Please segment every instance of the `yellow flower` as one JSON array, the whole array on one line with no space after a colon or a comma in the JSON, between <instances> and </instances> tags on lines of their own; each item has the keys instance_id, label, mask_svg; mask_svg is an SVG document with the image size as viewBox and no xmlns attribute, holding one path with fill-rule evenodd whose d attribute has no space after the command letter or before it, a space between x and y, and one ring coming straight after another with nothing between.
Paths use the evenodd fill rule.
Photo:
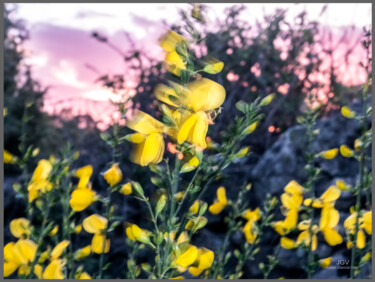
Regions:
<instances>
[{"instance_id":1,"label":"yellow flower","mask_svg":"<svg viewBox=\"0 0 375 282\"><path fill-rule=\"evenodd\" d=\"M189 209L189 213L190 212L193 214L197 214L199 210L200 205L200 201L198 200L197 199Z\"/></svg>"},{"instance_id":2,"label":"yellow flower","mask_svg":"<svg viewBox=\"0 0 375 282\"><path fill-rule=\"evenodd\" d=\"M167 33L160 38L160 44L163 49L168 52L174 51L176 49L176 45L178 44L180 44L184 41L187 42L185 38L181 35L176 33L176 32L169 30Z\"/></svg>"},{"instance_id":3,"label":"yellow flower","mask_svg":"<svg viewBox=\"0 0 375 282\"><path fill-rule=\"evenodd\" d=\"M325 241L331 246L335 246L340 244L343 242L343 238L342 237L338 232L338 231L333 228L327 227L326 228L321 230L323 234Z\"/></svg>"},{"instance_id":4,"label":"yellow flower","mask_svg":"<svg viewBox=\"0 0 375 282\"><path fill-rule=\"evenodd\" d=\"M341 112L344 117L349 118L354 118L356 115L356 113L349 108L350 107L345 106L341 108Z\"/></svg>"},{"instance_id":5,"label":"yellow flower","mask_svg":"<svg viewBox=\"0 0 375 282\"><path fill-rule=\"evenodd\" d=\"M149 231L142 229L135 224L128 223L125 225L127 225L125 229L127 237L131 240L133 241L137 241L147 244L150 244Z\"/></svg>"},{"instance_id":6,"label":"yellow flower","mask_svg":"<svg viewBox=\"0 0 375 282\"><path fill-rule=\"evenodd\" d=\"M181 125L177 135L177 141L180 145L186 141L192 144L203 149L207 148L206 139L206 135L208 130L209 118L205 112L191 113L185 110L181 120Z\"/></svg>"},{"instance_id":7,"label":"yellow flower","mask_svg":"<svg viewBox=\"0 0 375 282\"><path fill-rule=\"evenodd\" d=\"M95 254L100 254L104 252L104 253L108 253L110 248L110 240L106 238L106 236L102 234L98 233L97 233L92 237L91 248L92 252L97 253Z\"/></svg>"},{"instance_id":8,"label":"yellow flower","mask_svg":"<svg viewBox=\"0 0 375 282\"><path fill-rule=\"evenodd\" d=\"M197 276L199 275L205 270L211 267L214 260L214 252L208 249L204 248L199 248L197 258L195 262L189 267L189 271L193 276Z\"/></svg>"},{"instance_id":9,"label":"yellow flower","mask_svg":"<svg viewBox=\"0 0 375 282\"><path fill-rule=\"evenodd\" d=\"M245 225L243 229L243 232L245 236L247 241L249 244L253 244L258 234L258 229L256 225L256 221L258 221L261 217L261 213L259 208L257 208L253 211L249 209L243 212L242 216L246 219L247 219L247 223Z\"/></svg>"},{"instance_id":10,"label":"yellow flower","mask_svg":"<svg viewBox=\"0 0 375 282\"><path fill-rule=\"evenodd\" d=\"M34 271L34 272L38 279L42 279L43 275L42 277L43 270L42 266L38 264L36 266L35 264Z\"/></svg>"},{"instance_id":11,"label":"yellow flower","mask_svg":"<svg viewBox=\"0 0 375 282\"><path fill-rule=\"evenodd\" d=\"M89 245L85 247L76 251L75 256L76 259L81 259L86 257L90 255L91 253L91 245Z\"/></svg>"},{"instance_id":12,"label":"yellow flower","mask_svg":"<svg viewBox=\"0 0 375 282\"><path fill-rule=\"evenodd\" d=\"M345 145L341 145L340 148L340 152L343 157L351 157L355 154L354 153L349 147Z\"/></svg>"},{"instance_id":13,"label":"yellow flower","mask_svg":"<svg viewBox=\"0 0 375 282\"><path fill-rule=\"evenodd\" d=\"M162 160L165 148L164 140L162 134L164 125L149 115L141 111L137 111L133 116L132 119L127 122L127 126L131 129L139 133L144 135L144 139L140 142L135 144L135 149L133 152L131 157L132 161L142 166L147 166L151 163L158 163Z\"/></svg>"},{"instance_id":14,"label":"yellow flower","mask_svg":"<svg viewBox=\"0 0 375 282\"><path fill-rule=\"evenodd\" d=\"M57 225L55 225L53 229L50 231L49 235L52 236L56 235L59 229L59 226Z\"/></svg>"},{"instance_id":15,"label":"yellow flower","mask_svg":"<svg viewBox=\"0 0 375 282\"><path fill-rule=\"evenodd\" d=\"M361 228L365 228L364 229L370 236L372 233L372 211L367 211L369 212L365 212L362 217L363 221L363 225L362 223Z\"/></svg>"},{"instance_id":16,"label":"yellow flower","mask_svg":"<svg viewBox=\"0 0 375 282\"><path fill-rule=\"evenodd\" d=\"M187 267L194 263L196 260L198 256L198 251L197 247L193 246L191 246L184 252L178 256L176 260L176 264L182 267Z\"/></svg>"},{"instance_id":17,"label":"yellow flower","mask_svg":"<svg viewBox=\"0 0 375 282\"><path fill-rule=\"evenodd\" d=\"M183 165L180 171L182 173L184 173L192 171L197 167L198 167L199 163L200 163L198 158L195 156L188 161L188 162Z\"/></svg>"},{"instance_id":18,"label":"yellow flower","mask_svg":"<svg viewBox=\"0 0 375 282\"><path fill-rule=\"evenodd\" d=\"M334 148L329 150L323 151L320 153L318 154L323 158L328 159L332 159L336 157L338 153L338 149L336 148Z\"/></svg>"},{"instance_id":19,"label":"yellow flower","mask_svg":"<svg viewBox=\"0 0 375 282\"><path fill-rule=\"evenodd\" d=\"M122 178L122 173L118 163L114 163L104 174L104 177L107 182L111 187L114 186L120 182Z\"/></svg>"},{"instance_id":20,"label":"yellow flower","mask_svg":"<svg viewBox=\"0 0 375 282\"><path fill-rule=\"evenodd\" d=\"M169 279L185 279L184 276L177 276L175 277Z\"/></svg>"},{"instance_id":21,"label":"yellow flower","mask_svg":"<svg viewBox=\"0 0 375 282\"><path fill-rule=\"evenodd\" d=\"M75 228L75 233L78 234L82 231L82 225L77 225Z\"/></svg>"},{"instance_id":22,"label":"yellow flower","mask_svg":"<svg viewBox=\"0 0 375 282\"><path fill-rule=\"evenodd\" d=\"M181 72L181 70L186 70L186 63L182 57L175 51L171 51L166 54L165 61L167 64L167 70L172 73L176 75L176 76L180 76Z\"/></svg>"},{"instance_id":23,"label":"yellow flower","mask_svg":"<svg viewBox=\"0 0 375 282\"><path fill-rule=\"evenodd\" d=\"M366 243L366 237L364 231L365 230L370 236L372 233L372 211L369 211L360 216L358 220L359 227L357 235L357 248L362 249L365 247ZM354 234L355 232L357 216L357 212L353 212L344 222L344 226L345 228L350 234ZM350 241L348 241L348 248L352 247L353 243Z\"/></svg>"},{"instance_id":24,"label":"yellow flower","mask_svg":"<svg viewBox=\"0 0 375 282\"><path fill-rule=\"evenodd\" d=\"M224 66L224 63L215 59L211 59L206 62L209 63L205 66L203 70L207 73L212 74L216 74L221 72Z\"/></svg>"},{"instance_id":25,"label":"yellow flower","mask_svg":"<svg viewBox=\"0 0 375 282\"><path fill-rule=\"evenodd\" d=\"M210 213L215 214L215 215L220 213L227 205L227 203L226 192L225 187L222 186L217 189L217 198L211 206L210 204L209 211Z\"/></svg>"},{"instance_id":26,"label":"yellow flower","mask_svg":"<svg viewBox=\"0 0 375 282\"><path fill-rule=\"evenodd\" d=\"M30 223L28 219L24 218L17 218L19 219L15 219L10 222L10 231L13 236L17 238L26 237L27 237L31 234Z\"/></svg>"},{"instance_id":27,"label":"yellow flower","mask_svg":"<svg viewBox=\"0 0 375 282\"><path fill-rule=\"evenodd\" d=\"M259 207L253 211L250 209L245 210L242 215L243 217L249 221L258 221L261 217L261 213Z\"/></svg>"},{"instance_id":28,"label":"yellow flower","mask_svg":"<svg viewBox=\"0 0 375 282\"><path fill-rule=\"evenodd\" d=\"M47 266L42 275L43 279L63 279L65 278L63 272L64 263L62 260L58 259L59 260L54 260Z\"/></svg>"},{"instance_id":29,"label":"yellow flower","mask_svg":"<svg viewBox=\"0 0 375 282\"><path fill-rule=\"evenodd\" d=\"M282 247L286 249L292 249L296 247L296 242L291 239L285 237L281 237L280 243L281 247Z\"/></svg>"},{"instance_id":30,"label":"yellow flower","mask_svg":"<svg viewBox=\"0 0 375 282\"><path fill-rule=\"evenodd\" d=\"M200 216L194 219L190 219L185 226L185 229L188 230L192 230L194 232L204 227L207 223L207 218L202 216Z\"/></svg>"},{"instance_id":31,"label":"yellow flower","mask_svg":"<svg viewBox=\"0 0 375 282\"><path fill-rule=\"evenodd\" d=\"M243 229L243 232L248 243L250 244L254 244L254 243L257 238L258 232L258 228L255 222L257 221L249 220L245 225Z\"/></svg>"},{"instance_id":32,"label":"yellow flower","mask_svg":"<svg viewBox=\"0 0 375 282\"><path fill-rule=\"evenodd\" d=\"M65 240L56 245L55 247L52 251L50 255L50 259L53 260L58 259L64 251L68 246L70 243L70 241L66 240Z\"/></svg>"},{"instance_id":33,"label":"yellow flower","mask_svg":"<svg viewBox=\"0 0 375 282\"><path fill-rule=\"evenodd\" d=\"M49 176L49 175L52 170L52 165L50 161L43 159L39 161L37 166L36 169L35 169L32 177L31 182L35 182L41 180L46 180Z\"/></svg>"},{"instance_id":34,"label":"yellow flower","mask_svg":"<svg viewBox=\"0 0 375 282\"><path fill-rule=\"evenodd\" d=\"M28 266L30 262L34 260L36 254L37 246L33 241L26 239L19 239L16 243L12 242L7 244L4 248L4 260L5 258L4 267L4 276L6 277L10 275L19 268L19 272L23 273L27 273Z\"/></svg>"},{"instance_id":35,"label":"yellow flower","mask_svg":"<svg viewBox=\"0 0 375 282\"><path fill-rule=\"evenodd\" d=\"M350 190L348 185L345 183L346 182L340 179L339 179L337 180L336 181L336 187L340 189L342 191L348 191Z\"/></svg>"},{"instance_id":36,"label":"yellow flower","mask_svg":"<svg viewBox=\"0 0 375 282\"><path fill-rule=\"evenodd\" d=\"M120 188L120 193L125 194L123 195L128 195L132 193L132 187L130 182L129 182L126 184L122 185L121 190Z\"/></svg>"},{"instance_id":37,"label":"yellow flower","mask_svg":"<svg viewBox=\"0 0 375 282\"><path fill-rule=\"evenodd\" d=\"M298 213L297 209L292 209L288 211L286 217L283 221L278 221L273 223L273 226L276 232L277 232L281 235L283 235L287 234L297 226L298 217Z\"/></svg>"},{"instance_id":38,"label":"yellow flower","mask_svg":"<svg viewBox=\"0 0 375 282\"><path fill-rule=\"evenodd\" d=\"M187 87L188 91L184 97L182 102L187 108L191 109L195 112L205 111L209 111L215 109L219 107L223 104L226 95L225 90L223 86L207 78L203 78L189 83Z\"/></svg>"},{"instance_id":39,"label":"yellow flower","mask_svg":"<svg viewBox=\"0 0 375 282\"><path fill-rule=\"evenodd\" d=\"M4 150L4 163L6 164L10 164L15 163L16 159L16 157L6 150Z\"/></svg>"},{"instance_id":40,"label":"yellow flower","mask_svg":"<svg viewBox=\"0 0 375 282\"><path fill-rule=\"evenodd\" d=\"M71 207L74 211L78 212L82 211L92 204L96 199L96 192L88 188L80 188L82 189L77 189L72 192L71 198L69 202Z\"/></svg>"},{"instance_id":41,"label":"yellow flower","mask_svg":"<svg viewBox=\"0 0 375 282\"><path fill-rule=\"evenodd\" d=\"M38 162L38 164L34 172L32 178L28 186L29 196L29 202L31 202L38 197L39 193L45 193L46 191L50 191L52 188L52 183L48 181L48 178L52 170L52 165L50 161L43 159Z\"/></svg>"},{"instance_id":42,"label":"yellow flower","mask_svg":"<svg viewBox=\"0 0 375 282\"><path fill-rule=\"evenodd\" d=\"M77 279L92 279L90 275L86 272L82 272L84 273L80 273L77 277Z\"/></svg>"},{"instance_id":43,"label":"yellow flower","mask_svg":"<svg viewBox=\"0 0 375 282\"><path fill-rule=\"evenodd\" d=\"M305 230L301 232L297 238L296 245L298 246L302 244L303 244L307 247L311 246L310 245L311 240L312 238L311 249L313 251L315 251L317 247L317 236L314 232L311 236L309 230Z\"/></svg>"},{"instance_id":44,"label":"yellow flower","mask_svg":"<svg viewBox=\"0 0 375 282\"><path fill-rule=\"evenodd\" d=\"M90 178L93 172L93 168L91 165L87 165L85 166L80 168L75 172L75 176L79 178L79 181L77 187L79 189L83 189L87 188L89 181Z\"/></svg>"},{"instance_id":45,"label":"yellow flower","mask_svg":"<svg viewBox=\"0 0 375 282\"><path fill-rule=\"evenodd\" d=\"M94 214L84 219L82 224L85 231L89 233L95 234L99 233L103 230L107 228L108 220L105 218L97 214Z\"/></svg>"},{"instance_id":46,"label":"yellow flower","mask_svg":"<svg viewBox=\"0 0 375 282\"><path fill-rule=\"evenodd\" d=\"M324 259L320 259L319 261L319 265L323 268L326 268L330 266L332 261L332 257L328 257Z\"/></svg>"}]
</instances>

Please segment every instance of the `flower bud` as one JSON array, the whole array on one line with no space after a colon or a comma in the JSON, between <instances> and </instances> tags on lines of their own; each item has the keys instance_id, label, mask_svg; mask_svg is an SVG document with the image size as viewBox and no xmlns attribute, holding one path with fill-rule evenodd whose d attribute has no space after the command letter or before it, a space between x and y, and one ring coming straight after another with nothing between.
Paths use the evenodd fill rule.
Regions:
<instances>
[{"instance_id":1,"label":"flower bud","mask_svg":"<svg viewBox=\"0 0 375 282\"><path fill-rule=\"evenodd\" d=\"M270 104L275 97L275 93L273 93L269 95L262 99L260 103L260 106L266 106Z\"/></svg>"},{"instance_id":2,"label":"flower bud","mask_svg":"<svg viewBox=\"0 0 375 282\"><path fill-rule=\"evenodd\" d=\"M156 214L159 214L164 208L166 204L166 195L164 194L162 195L161 195L157 203L156 208Z\"/></svg>"},{"instance_id":3,"label":"flower bud","mask_svg":"<svg viewBox=\"0 0 375 282\"><path fill-rule=\"evenodd\" d=\"M138 182L132 181L131 184L132 184L132 188L136 191L137 194L143 198L144 198L144 192L142 187Z\"/></svg>"}]
</instances>

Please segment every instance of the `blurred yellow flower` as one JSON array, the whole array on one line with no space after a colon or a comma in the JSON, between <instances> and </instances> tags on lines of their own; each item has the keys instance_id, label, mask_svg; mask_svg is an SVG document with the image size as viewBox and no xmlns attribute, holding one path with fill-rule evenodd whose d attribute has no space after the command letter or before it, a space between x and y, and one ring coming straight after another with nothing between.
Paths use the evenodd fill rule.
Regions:
<instances>
[{"instance_id":1,"label":"blurred yellow flower","mask_svg":"<svg viewBox=\"0 0 375 282\"><path fill-rule=\"evenodd\" d=\"M75 228L75 233L78 234L82 231L82 225L77 225Z\"/></svg>"},{"instance_id":2,"label":"blurred yellow flower","mask_svg":"<svg viewBox=\"0 0 375 282\"><path fill-rule=\"evenodd\" d=\"M66 240L65 240L56 245L55 247L52 251L50 255L50 259L53 260L58 259L64 251L68 246L70 243L70 241Z\"/></svg>"},{"instance_id":3,"label":"blurred yellow flower","mask_svg":"<svg viewBox=\"0 0 375 282\"><path fill-rule=\"evenodd\" d=\"M364 231L366 231L370 236L372 233L372 211L368 211L363 214L363 215L359 217L358 222L359 226L357 236L357 243L356 247L360 249L364 248L366 244L366 237ZM357 212L353 212L344 222L344 226L347 231L351 234L355 234L357 216ZM352 247L353 243L350 241L348 241L348 248Z\"/></svg>"},{"instance_id":4,"label":"blurred yellow flower","mask_svg":"<svg viewBox=\"0 0 375 282\"><path fill-rule=\"evenodd\" d=\"M244 212L242 216L246 219L247 219L247 223L245 225L243 229L246 239L249 244L253 244L255 241L257 237L258 233L258 229L256 225L256 223L261 217L261 213L259 208L257 208L253 211L249 209L245 211Z\"/></svg>"},{"instance_id":5,"label":"blurred yellow flower","mask_svg":"<svg viewBox=\"0 0 375 282\"><path fill-rule=\"evenodd\" d=\"M197 259L191 264L189 268L189 272L194 276L198 276L199 275L205 270L210 268L211 267L214 260L214 252L210 250L203 247L198 249Z\"/></svg>"},{"instance_id":6,"label":"blurred yellow flower","mask_svg":"<svg viewBox=\"0 0 375 282\"><path fill-rule=\"evenodd\" d=\"M199 163L200 163L198 158L195 156L188 161L188 162L183 165L180 171L182 173L184 173L192 171L196 168L198 167Z\"/></svg>"},{"instance_id":7,"label":"blurred yellow flower","mask_svg":"<svg viewBox=\"0 0 375 282\"><path fill-rule=\"evenodd\" d=\"M344 117L349 118L354 118L356 115L356 113L349 108L350 107L344 106L341 108L341 112Z\"/></svg>"},{"instance_id":8,"label":"blurred yellow flower","mask_svg":"<svg viewBox=\"0 0 375 282\"><path fill-rule=\"evenodd\" d=\"M93 172L93 168L92 165L87 165L83 167L82 167L77 170L76 171L74 175L79 178L79 181L77 187L79 189L83 189L87 188L90 178Z\"/></svg>"},{"instance_id":9,"label":"blurred yellow flower","mask_svg":"<svg viewBox=\"0 0 375 282\"><path fill-rule=\"evenodd\" d=\"M150 242L149 234L150 232L146 230L142 229L135 224L127 223L125 228L126 234L129 239L133 241L138 241L147 244L151 243Z\"/></svg>"},{"instance_id":10,"label":"blurred yellow flower","mask_svg":"<svg viewBox=\"0 0 375 282\"><path fill-rule=\"evenodd\" d=\"M75 256L76 259L81 259L86 257L90 255L91 253L91 245L89 245L85 247L76 251Z\"/></svg>"},{"instance_id":11,"label":"blurred yellow flower","mask_svg":"<svg viewBox=\"0 0 375 282\"><path fill-rule=\"evenodd\" d=\"M224 66L224 63L215 59L211 59L206 61L207 65L204 67L203 71L210 74L216 74L221 72Z\"/></svg>"},{"instance_id":12,"label":"blurred yellow flower","mask_svg":"<svg viewBox=\"0 0 375 282\"><path fill-rule=\"evenodd\" d=\"M29 263L33 261L35 257L37 249L37 245L33 241L26 239L19 239L16 243L12 242L7 244L4 248L4 278L10 275L19 268L19 272L26 274L28 269L30 271L28 267Z\"/></svg>"},{"instance_id":13,"label":"blurred yellow flower","mask_svg":"<svg viewBox=\"0 0 375 282\"><path fill-rule=\"evenodd\" d=\"M293 240L289 238L285 237L281 237L280 242L280 246L286 249L292 249L296 247L296 242Z\"/></svg>"},{"instance_id":14,"label":"blurred yellow flower","mask_svg":"<svg viewBox=\"0 0 375 282\"><path fill-rule=\"evenodd\" d=\"M319 260L319 264L322 268L326 268L330 266L332 261L332 257L326 257L328 258L321 259Z\"/></svg>"},{"instance_id":15,"label":"blurred yellow flower","mask_svg":"<svg viewBox=\"0 0 375 282\"><path fill-rule=\"evenodd\" d=\"M97 214L94 214L84 219L82 224L85 231L89 233L95 234L99 233L103 230L107 228L108 220L105 218Z\"/></svg>"},{"instance_id":16,"label":"blurred yellow flower","mask_svg":"<svg viewBox=\"0 0 375 282\"><path fill-rule=\"evenodd\" d=\"M187 267L194 263L196 260L198 256L198 251L197 247L193 246L190 246L187 250L178 256L176 260L176 264L182 267Z\"/></svg>"},{"instance_id":17,"label":"blurred yellow flower","mask_svg":"<svg viewBox=\"0 0 375 282\"><path fill-rule=\"evenodd\" d=\"M59 226L57 225L55 225L53 229L50 231L49 235L52 236L56 235L59 229Z\"/></svg>"},{"instance_id":18,"label":"blurred yellow flower","mask_svg":"<svg viewBox=\"0 0 375 282\"><path fill-rule=\"evenodd\" d=\"M160 44L163 49L168 52L174 51L176 49L176 45L182 43L183 41L187 42L187 40L181 35L173 31L169 30L168 31L168 32L161 37L160 40Z\"/></svg>"},{"instance_id":19,"label":"blurred yellow flower","mask_svg":"<svg viewBox=\"0 0 375 282\"><path fill-rule=\"evenodd\" d=\"M318 154L323 158L328 159L332 159L336 157L338 153L338 149L336 148L334 148L329 150L323 151L320 153Z\"/></svg>"},{"instance_id":20,"label":"blurred yellow flower","mask_svg":"<svg viewBox=\"0 0 375 282\"><path fill-rule=\"evenodd\" d=\"M30 223L28 219L24 218L19 218L17 219L13 219L10 223L10 231L13 236L17 238L27 238L31 233Z\"/></svg>"},{"instance_id":21,"label":"blurred yellow flower","mask_svg":"<svg viewBox=\"0 0 375 282\"><path fill-rule=\"evenodd\" d=\"M51 263L47 266L42 275L43 279L64 279L65 277L63 273L64 262L60 259L59 259L49 262Z\"/></svg>"},{"instance_id":22,"label":"blurred yellow flower","mask_svg":"<svg viewBox=\"0 0 375 282\"><path fill-rule=\"evenodd\" d=\"M343 157L351 157L355 154L354 153L349 147L345 145L341 145L340 148L340 152Z\"/></svg>"},{"instance_id":23,"label":"blurred yellow flower","mask_svg":"<svg viewBox=\"0 0 375 282\"><path fill-rule=\"evenodd\" d=\"M142 166L147 166L151 163L158 163L162 160L165 148L164 140L162 134L164 125L149 115L141 111L137 111L133 116L132 119L127 122L127 126L131 129L138 132L138 133L143 134L145 138L140 142L135 144L135 148L133 152L131 157L132 161Z\"/></svg>"},{"instance_id":24,"label":"blurred yellow flower","mask_svg":"<svg viewBox=\"0 0 375 282\"><path fill-rule=\"evenodd\" d=\"M82 211L92 204L96 199L96 192L88 188L80 188L82 189L77 189L72 192L70 201L69 202L71 207L74 211L78 212Z\"/></svg>"},{"instance_id":25,"label":"blurred yellow flower","mask_svg":"<svg viewBox=\"0 0 375 282\"><path fill-rule=\"evenodd\" d=\"M15 163L16 159L16 157L12 154L6 150L4 150L4 163L6 164L10 164Z\"/></svg>"},{"instance_id":26,"label":"blurred yellow flower","mask_svg":"<svg viewBox=\"0 0 375 282\"><path fill-rule=\"evenodd\" d=\"M130 182L127 183L123 185L122 186L120 190L120 194L121 193L125 195L128 195L132 193L132 187Z\"/></svg>"},{"instance_id":27,"label":"blurred yellow flower","mask_svg":"<svg viewBox=\"0 0 375 282\"><path fill-rule=\"evenodd\" d=\"M114 163L104 174L104 177L107 182L111 187L114 186L120 182L122 178L122 172L120 168L118 163Z\"/></svg>"},{"instance_id":28,"label":"blurred yellow flower","mask_svg":"<svg viewBox=\"0 0 375 282\"><path fill-rule=\"evenodd\" d=\"M180 76L181 74L181 70L186 70L186 63L182 57L175 51L171 51L166 54L165 61L167 64L167 70L172 73L176 75L176 76Z\"/></svg>"},{"instance_id":29,"label":"blurred yellow flower","mask_svg":"<svg viewBox=\"0 0 375 282\"><path fill-rule=\"evenodd\" d=\"M90 275L86 272L82 272L84 273L81 273L75 278L80 279L92 279Z\"/></svg>"},{"instance_id":30,"label":"blurred yellow flower","mask_svg":"<svg viewBox=\"0 0 375 282\"><path fill-rule=\"evenodd\" d=\"M216 215L217 214L218 214L227 206L227 202L226 193L225 187L222 186L217 189L217 198L212 205L209 206L209 212Z\"/></svg>"},{"instance_id":31,"label":"blurred yellow flower","mask_svg":"<svg viewBox=\"0 0 375 282\"><path fill-rule=\"evenodd\" d=\"M100 254L104 252L104 253L108 253L110 248L110 239L107 239L105 235L100 233L96 233L92 238L91 247L92 252L97 253L95 254Z\"/></svg>"}]
</instances>

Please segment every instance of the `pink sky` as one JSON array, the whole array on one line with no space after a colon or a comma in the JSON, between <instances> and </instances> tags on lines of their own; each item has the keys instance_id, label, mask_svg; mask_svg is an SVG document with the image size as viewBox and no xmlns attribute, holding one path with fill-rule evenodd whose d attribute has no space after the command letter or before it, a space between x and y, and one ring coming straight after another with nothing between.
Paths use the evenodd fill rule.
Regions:
<instances>
[{"instance_id":1,"label":"pink sky","mask_svg":"<svg viewBox=\"0 0 375 282\"><path fill-rule=\"evenodd\" d=\"M161 51L157 44L157 39L165 29L163 22L172 23L178 18L177 12L179 8L188 8L188 4L19 4L16 16L25 20L31 36L26 45L28 63L33 66L34 77L50 88L46 97L45 106L46 111L57 113L63 109L70 108L73 114L90 114L96 121L100 122L99 127L104 128L111 120L114 108L108 100L113 97L112 93L94 82L99 75L87 67L87 63L93 66L103 74L113 74L125 72L125 66L121 57L105 45L101 44L91 37L91 31L98 31L109 37L111 42L126 51L129 45L123 31L129 32L138 46L157 57ZM284 8L289 8L294 16L299 10L307 9L312 19L317 19L323 24L337 30L343 26L354 25L358 28L371 24L371 4L340 4L341 6L330 4L325 17L319 19L319 14L322 8L322 4L247 4L248 8L244 16L247 21L254 22L261 17L263 12L269 13L279 7ZM221 17L223 10L230 4L209 4L211 18L211 22L217 17ZM348 70L343 70L342 79L349 83L357 83L349 80L353 78Z\"/></svg>"}]
</instances>

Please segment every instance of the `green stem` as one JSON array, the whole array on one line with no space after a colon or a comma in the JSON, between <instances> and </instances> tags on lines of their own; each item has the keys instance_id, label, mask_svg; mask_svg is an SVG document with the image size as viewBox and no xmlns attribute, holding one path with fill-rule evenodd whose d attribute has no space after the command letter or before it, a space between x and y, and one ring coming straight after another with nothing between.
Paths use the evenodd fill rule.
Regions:
<instances>
[{"instance_id":1,"label":"green stem","mask_svg":"<svg viewBox=\"0 0 375 282\"><path fill-rule=\"evenodd\" d=\"M359 185L356 196L356 213L357 211L356 217L354 237L351 253L351 262L350 277L351 279L355 278L356 258L356 248L358 238L359 224L360 215L361 209L361 199L364 182L366 162L366 147L361 148L360 156L359 181ZM366 134L367 128L367 91L365 88L362 94L362 116L363 114L362 121L362 134L363 138Z\"/></svg>"},{"instance_id":2,"label":"green stem","mask_svg":"<svg viewBox=\"0 0 375 282\"><path fill-rule=\"evenodd\" d=\"M187 197L194 185L194 182L197 176L200 169L200 167L198 167L195 172L195 173L188 186L182 199L179 204L175 213L174 214L174 219L177 216L182 207L184 202L187 198Z\"/></svg>"},{"instance_id":3,"label":"green stem","mask_svg":"<svg viewBox=\"0 0 375 282\"><path fill-rule=\"evenodd\" d=\"M39 237L37 241L37 251L31 266L29 274L26 275L26 279L28 279L30 275L33 275L35 267L37 263L41 249L41 248L43 245L43 241L46 234L45 231L46 226L48 222L48 217L49 217L51 197L52 193L50 192L47 193L46 199L47 207L45 213L43 213L43 220L40 231Z\"/></svg>"}]
</instances>

